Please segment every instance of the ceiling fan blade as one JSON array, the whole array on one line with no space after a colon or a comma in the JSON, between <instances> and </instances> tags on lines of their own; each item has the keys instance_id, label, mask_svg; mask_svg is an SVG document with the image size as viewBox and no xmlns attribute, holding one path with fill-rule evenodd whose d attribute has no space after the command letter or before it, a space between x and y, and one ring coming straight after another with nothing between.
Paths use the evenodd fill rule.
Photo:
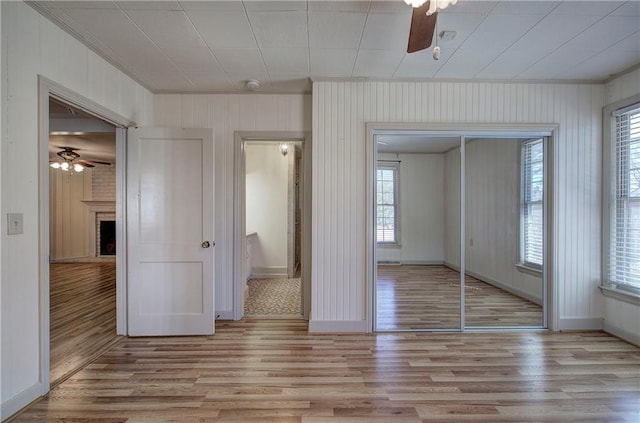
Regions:
<instances>
[{"instance_id":1,"label":"ceiling fan blade","mask_svg":"<svg viewBox=\"0 0 640 423\"><path fill-rule=\"evenodd\" d=\"M95 166L93 163L93 162L85 160L76 160L75 162L80 164L85 167L90 168L96 167Z\"/></svg>"},{"instance_id":2,"label":"ceiling fan blade","mask_svg":"<svg viewBox=\"0 0 640 423\"><path fill-rule=\"evenodd\" d=\"M112 163L108 162L93 160L86 160L82 159L80 160L76 160L76 161L81 163L90 165L92 167L97 164L110 166L111 164Z\"/></svg>"},{"instance_id":3,"label":"ceiling fan blade","mask_svg":"<svg viewBox=\"0 0 640 423\"><path fill-rule=\"evenodd\" d=\"M413 9L407 52L410 53L416 52L427 48L432 44L437 18L437 12L427 17L426 13L429 8L430 1L426 1L422 6Z\"/></svg>"}]
</instances>

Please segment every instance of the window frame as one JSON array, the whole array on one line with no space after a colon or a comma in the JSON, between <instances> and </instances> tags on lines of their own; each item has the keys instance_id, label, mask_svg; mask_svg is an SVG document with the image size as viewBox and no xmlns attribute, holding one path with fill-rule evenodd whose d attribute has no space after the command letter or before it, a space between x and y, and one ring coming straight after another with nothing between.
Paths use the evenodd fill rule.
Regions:
<instances>
[{"instance_id":1,"label":"window frame","mask_svg":"<svg viewBox=\"0 0 640 423\"><path fill-rule=\"evenodd\" d=\"M616 118L619 113L640 109L640 93L633 96L608 105L603 108L603 164L602 209L602 234L601 289L604 295L635 304L640 304L640 288L633 285L613 281L610 272L610 267L612 255L612 231L614 227L612 220L617 211L616 204L616 194L618 187L617 180L618 176L617 157L616 152L617 146L616 125ZM632 201L639 202L640 198Z\"/></svg>"},{"instance_id":2,"label":"window frame","mask_svg":"<svg viewBox=\"0 0 640 423\"><path fill-rule=\"evenodd\" d=\"M400 222L399 216L400 210L399 199L400 201L399 189L400 185L399 181L400 167L400 160L391 160L379 159L377 162L376 168L375 189L376 187L375 216L374 216L376 223L378 218L377 209L380 204L377 201L377 190L378 184L377 171L380 169L389 169L393 171L393 187L394 201L393 205L394 209L394 241L379 241L377 234L377 223L376 226L376 245L379 247L400 247L400 232L399 228Z\"/></svg>"},{"instance_id":3,"label":"window frame","mask_svg":"<svg viewBox=\"0 0 640 423\"><path fill-rule=\"evenodd\" d=\"M544 264L545 256L546 216L545 204L547 187L547 172L546 168L547 164L546 156L547 152L547 137L537 137L533 138L522 139L519 144L518 155L519 190L518 195L518 234L516 267L520 270L535 275L542 275ZM526 144L540 142L542 146L543 153L542 168L542 181L543 191L541 200L537 201L525 201L525 195L526 191L525 187L526 179L525 174L527 167L525 166L523 154ZM537 263L525 260L526 252L525 220L524 215L526 207L530 204L540 204L542 211L542 223L541 246L542 264Z\"/></svg>"}]
</instances>

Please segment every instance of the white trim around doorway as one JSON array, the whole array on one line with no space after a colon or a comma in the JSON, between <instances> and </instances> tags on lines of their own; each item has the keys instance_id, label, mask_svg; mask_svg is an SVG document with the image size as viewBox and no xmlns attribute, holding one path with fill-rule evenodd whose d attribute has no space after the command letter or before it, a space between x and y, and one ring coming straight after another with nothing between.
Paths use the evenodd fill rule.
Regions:
<instances>
[{"instance_id":1,"label":"white trim around doorway","mask_svg":"<svg viewBox=\"0 0 640 423\"><path fill-rule=\"evenodd\" d=\"M126 127L136 126L134 122L39 74L38 81L38 165L39 242L39 288L40 364L39 368L41 395L45 395L50 389L50 321L49 284L50 280L49 267L50 248L49 219L49 154L48 150L49 138L49 99L54 98L86 112L116 126L116 158L117 162L116 173L116 235L121 240L117 244L116 306L117 334L127 335L126 296L126 223L125 219L126 197L125 185L126 175Z\"/></svg>"},{"instance_id":2,"label":"white trim around doorway","mask_svg":"<svg viewBox=\"0 0 640 423\"><path fill-rule=\"evenodd\" d=\"M302 161L303 173L303 192L302 205L303 209L301 269L302 279L302 302L303 319L308 320L310 315L311 301L311 198L311 179L312 175L311 162L311 132L250 131L237 131L234 136L234 186L233 261L233 320L240 320L244 314L244 291L247 260L246 256L247 240L246 232L245 151L244 147L246 141L260 141L271 142L275 141L288 142L301 142L303 151Z\"/></svg>"},{"instance_id":3,"label":"white trim around doorway","mask_svg":"<svg viewBox=\"0 0 640 423\"><path fill-rule=\"evenodd\" d=\"M366 301L366 320L367 332L374 332L376 311L375 302L375 282L377 277L376 260L375 207L374 189L377 155L376 135L392 133L425 134L431 136L439 136L460 137L462 150L465 138L491 137L496 138L519 138L535 136L546 137L545 150L546 164L544 170L544 177L547 182L545 192L545 239L543 249L545 260L543 276L545 282L543 298L545 312L543 318L543 327L558 331L558 289L555 283L554 251L556 228L556 213L554 199L554 158L557 147L558 124L486 124L436 123L368 122L366 126L366 155L367 159L366 178L366 250L365 254L366 272L366 285L365 289ZM460 255L462 264L460 289L461 293L461 326L459 331L469 330L464 327L464 270L464 240L461 240ZM461 163L461 206L464 206L465 181L464 174L464 163ZM464 218L461 212L461 239L464 234Z\"/></svg>"}]
</instances>

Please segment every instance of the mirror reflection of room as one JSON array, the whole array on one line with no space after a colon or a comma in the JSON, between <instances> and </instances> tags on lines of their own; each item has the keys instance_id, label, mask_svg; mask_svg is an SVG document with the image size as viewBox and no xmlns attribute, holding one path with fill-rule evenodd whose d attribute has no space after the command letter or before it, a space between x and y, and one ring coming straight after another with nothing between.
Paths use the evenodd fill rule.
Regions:
<instances>
[{"instance_id":1,"label":"mirror reflection of room","mask_svg":"<svg viewBox=\"0 0 640 423\"><path fill-rule=\"evenodd\" d=\"M460 248L459 237L454 237L455 228L459 228L459 215L449 211L459 208L460 194L460 176L450 170L460 168L459 137L450 137L425 139L424 135L396 137L380 136L377 143L378 153L376 193L377 278L376 289L376 331L395 330L445 329L455 330L460 328L460 273L446 263L459 261Z\"/></svg>"},{"instance_id":2,"label":"mirror reflection of room","mask_svg":"<svg viewBox=\"0 0 640 423\"><path fill-rule=\"evenodd\" d=\"M375 301L376 314L375 329L379 331L408 330L458 330L464 327L540 327L544 325L543 313L544 199L544 138L466 138L463 162L459 137L436 137L423 135L377 136L376 205L376 241L377 273ZM461 264L461 163L464 163L464 252L465 256L464 319L462 323L460 276Z\"/></svg>"},{"instance_id":3,"label":"mirror reflection of room","mask_svg":"<svg viewBox=\"0 0 640 423\"><path fill-rule=\"evenodd\" d=\"M474 138L467 140L465 148L465 211L466 215L465 232L465 326L470 327L539 327L543 325L543 211L543 138L523 139Z\"/></svg>"}]
</instances>

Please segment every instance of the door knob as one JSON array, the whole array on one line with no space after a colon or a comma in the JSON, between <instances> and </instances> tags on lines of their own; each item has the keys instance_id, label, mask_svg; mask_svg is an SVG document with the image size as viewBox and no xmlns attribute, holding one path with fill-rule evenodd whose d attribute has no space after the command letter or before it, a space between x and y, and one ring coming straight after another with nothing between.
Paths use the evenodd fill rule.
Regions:
<instances>
[{"instance_id":1,"label":"door knob","mask_svg":"<svg viewBox=\"0 0 640 423\"><path fill-rule=\"evenodd\" d=\"M201 246L203 247L201 248L209 248L211 245L209 241L206 241L202 242Z\"/></svg>"}]
</instances>

